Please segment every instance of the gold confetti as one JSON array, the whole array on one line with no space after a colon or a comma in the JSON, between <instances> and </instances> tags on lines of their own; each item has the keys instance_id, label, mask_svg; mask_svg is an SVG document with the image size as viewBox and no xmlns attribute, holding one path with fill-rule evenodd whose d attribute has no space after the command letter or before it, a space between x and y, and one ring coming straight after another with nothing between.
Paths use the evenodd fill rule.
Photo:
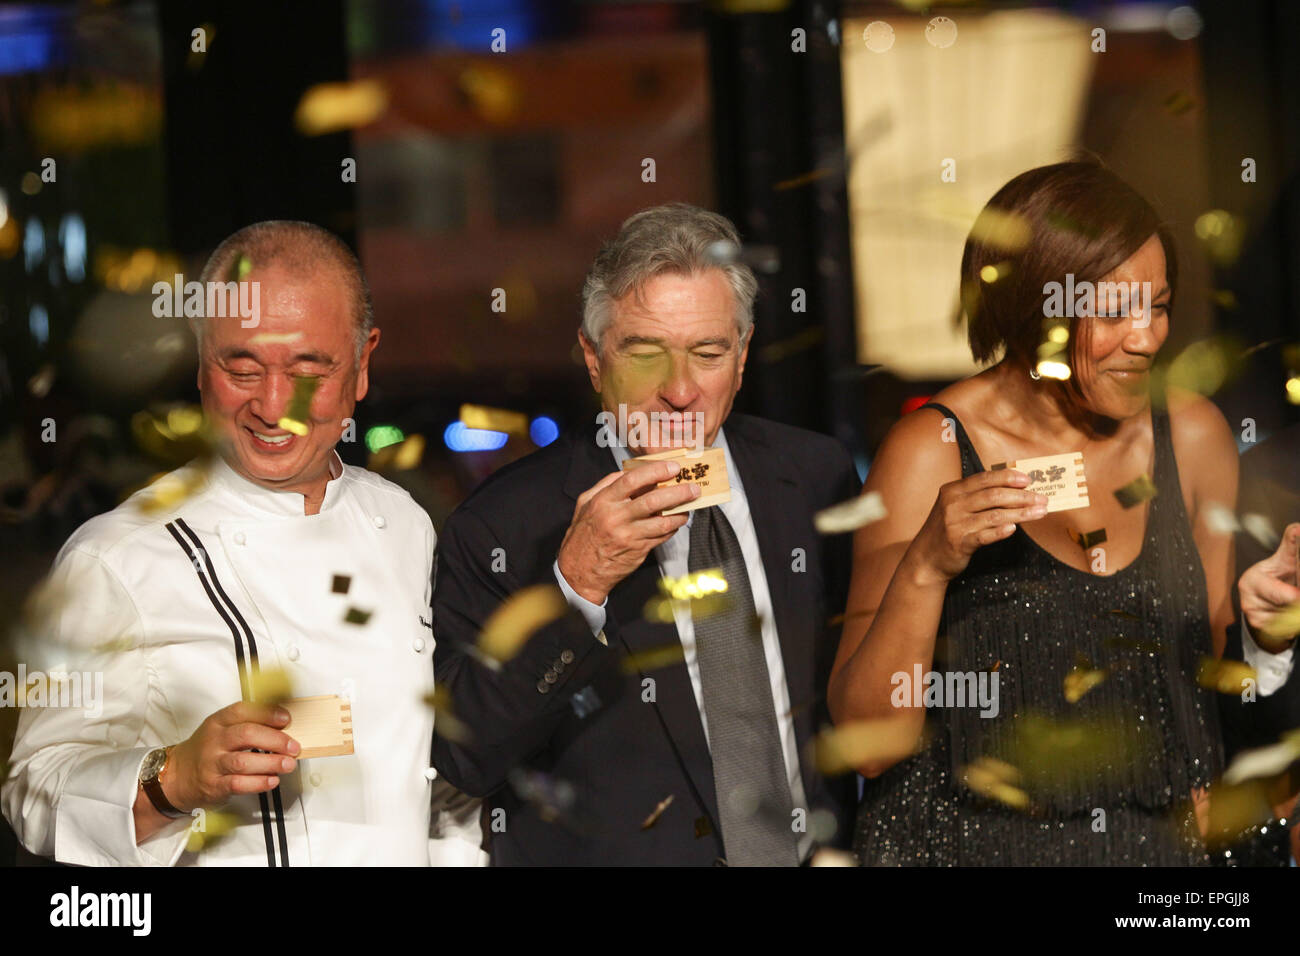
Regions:
<instances>
[{"instance_id":1,"label":"gold confetti","mask_svg":"<svg viewBox=\"0 0 1300 956\"><path fill-rule=\"evenodd\" d=\"M873 491L817 512L814 516L814 527L821 534L837 534L852 531L883 518L888 514L879 492Z\"/></svg>"},{"instance_id":2,"label":"gold confetti","mask_svg":"<svg viewBox=\"0 0 1300 956\"><path fill-rule=\"evenodd\" d=\"M304 436L308 434L311 417L311 402L320 383L319 376L294 376L294 391L285 415L278 420L278 426L299 436Z\"/></svg>"},{"instance_id":3,"label":"gold confetti","mask_svg":"<svg viewBox=\"0 0 1300 956\"><path fill-rule=\"evenodd\" d=\"M465 68L458 77L458 85L481 117L489 122L499 124L507 122L514 118L520 107L521 97L516 80L508 71L492 66L476 65Z\"/></svg>"},{"instance_id":4,"label":"gold confetti","mask_svg":"<svg viewBox=\"0 0 1300 956\"><path fill-rule=\"evenodd\" d=\"M980 271L980 277L983 282L987 284L992 284L1009 275L1012 270L1012 265L1010 261L1003 261L1003 262L983 266Z\"/></svg>"},{"instance_id":5,"label":"gold confetti","mask_svg":"<svg viewBox=\"0 0 1300 956\"><path fill-rule=\"evenodd\" d=\"M671 794L661 800L641 824L641 830L647 830L654 826L665 811L672 803L675 796Z\"/></svg>"},{"instance_id":6,"label":"gold confetti","mask_svg":"<svg viewBox=\"0 0 1300 956\"><path fill-rule=\"evenodd\" d=\"M1181 116L1195 107L1195 102L1188 94L1182 91L1175 91L1164 99L1163 105L1167 112L1174 116Z\"/></svg>"},{"instance_id":7,"label":"gold confetti","mask_svg":"<svg viewBox=\"0 0 1300 956\"><path fill-rule=\"evenodd\" d=\"M642 613L647 620L657 623L674 623L676 619L675 612L679 610L687 610L693 620L702 620L725 612L735 605L730 595L722 594L716 594L692 599L677 599L665 596L649 599Z\"/></svg>"},{"instance_id":8,"label":"gold confetti","mask_svg":"<svg viewBox=\"0 0 1300 956\"><path fill-rule=\"evenodd\" d=\"M1021 778L1020 772L1013 766L1003 761L990 757L981 757L961 770L962 782L975 793L1018 810L1028 809L1029 804L1028 794L1017 786Z\"/></svg>"},{"instance_id":9,"label":"gold confetti","mask_svg":"<svg viewBox=\"0 0 1300 956\"><path fill-rule=\"evenodd\" d=\"M554 584L542 584L523 588L510 596L487 618L477 645L487 656L499 662L510 660L537 629L563 616L567 608L563 594Z\"/></svg>"},{"instance_id":10,"label":"gold confetti","mask_svg":"<svg viewBox=\"0 0 1300 956\"><path fill-rule=\"evenodd\" d=\"M421 435L413 434L398 442L381 447L370 455L368 462L368 468L375 471L392 470L411 470L420 466L426 446L426 439Z\"/></svg>"},{"instance_id":11,"label":"gold confetti","mask_svg":"<svg viewBox=\"0 0 1300 956\"><path fill-rule=\"evenodd\" d=\"M148 485L145 493L138 500L137 506L142 513L149 514L174 510L183 502L206 487L207 481L206 469L196 467L179 473L175 472L161 475Z\"/></svg>"},{"instance_id":12,"label":"gold confetti","mask_svg":"<svg viewBox=\"0 0 1300 956\"><path fill-rule=\"evenodd\" d=\"M1300 731L1291 731L1283 735L1278 743L1243 751L1237 754L1223 776L1223 782L1233 786L1251 779L1272 777L1282 773L1293 763L1300 759Z\"/></svg>"},{"instance_id":13,"label":"gold confetti","mask_svg":"<svg viewBox=\"0 0 1300 956\"><path fill-rule=\"evenodd\" d=\"M287 671L278 667L260 667L252 676L250 688L251 699L260 703L274 704L294 697L292 682Z\"/></svg>"},{"instance_id":14,"label":"gold confetti","mask_svg":"<svg viewBox=\"0 0 1300 956\"><path fill-rule=\"evenodd\" d=\"M294 120L296 128L306 136L316 136L367 125L381 117L388 106L388 94L383 84L376 80L368 79L349 82L335 82L316 84L305 91L295 111Z\"/></svg>"},{"instance_id":15,"label":"gold confetti","mask_svg":"<svg viewBox=\"0 0 1300 956\"><path fill-rule=\"evenodd\" d=\"M702 598L715 594L724 593L729 589L721 568L704 569L675 578L665 576L660 578L659 587L662 595L678 600L686 600Z\"/></svg>"},{"instance_id":16,"label":"gold confetti","mask_svg":"<svg viewBox=\"0 0 1300 956\"><path fill-rule=\"evenodd\" d=\"M836 727L825 727L810 744L812 761L821 773L831 776L847 773L870 764L895 762L915 752L918 745L917 737L910 722L899 718L887 718L847 722Z\"/></svg>"},{"instance_id":17,"label":"gold confetti","mask_svg":"<svg viewBox=\"0 0 1300 956\"><path fill-rule=\"evenodd\" d=\"M809 865L813 867L857 867L858 863L852 854L848 852L828 847L821 847L814 853Z\"/></svg>"},{"instance_id":18,"label":"gold confetti","mask_svg":"<svg viewBox=\"0 0 1300 956\"><path fill-rule=\"evenodd\" d=\"M1088 669L1076 667L1067 674L1064 680L1064 697L1071 704L1077 703L1085 694L1105 680L1107 675L1105 670Z\"/></svg>"},{"instance_id":19,"label":"gold confetti","mask_svg":"<svg viewBox=\"0 0 1300 956\"><path fill-rule=\"evenodd\" d=\"M452 698L450 692L445 686L437 685L432 692L423 698L425 704L435 711L435 731L438 736L454 743L466 744L470 742L471 736L467 726L455 716L452 706Z\"/></svg>"},{"instance_id":20,"label":"gold confetti","mask_svg":"<svg viewBox=\"0 0 1300 956\"><path fill-rule=\"evenodd\" d=\"M1233 534L1241 529L1241 525L1231 509L1217 503L1210 503L1206 509L1206 523L1210 530L1217 534Z\"/></svg>"},{"instance_id":21,"label":"gold confetti","mask_svg":"<svg viewBox=\"0 0 1300 956\"><path fill-rule=\"evenodd\" d=\"M349 607L346 612L343 619L345 623L361 626L367 624L373 613L356 607Z\"/></svg>"},{"instance_id":22,"label":"gold confetti","mask_svg":"<svg viewBox=\"0 0 1300 956\"><path fill-rule=\"evenodd\" d=\"M628 674L642 673L675 664L684 660L684 650L681 644L679 642L629 655L623 662L621 668L623 673Z\"/></svg>"},{"instance_id":23,"label":"gold confetti","mask_svg":"<svg viewBox=\"0 0 1300 956\"><path fill-rule=\"evenodd\" d=\"M347 575L336 574L332 576L331 589L331 593L346 595L350 589L351 577Z\"/></svg>"},{"instance_id":24,"label":"gold confetti","mask_svg":"<svg viewBox=\"0 0 1300 956\"><path fill-rule=\"evenodd\" d=\"M1028 220L1019 214L998 209L994 207L985 207L978 215L970 229L970 237L991 246L1013 253L1020 252L1028 246L1032 237L1032 228Z\"/></svg>"},{"instance_id":25,"label":"gold confetti","mask_svg":"<svg viewBox=\"0 0 1300 956\"><path fill-rule=\"evenodd\" d=\"M1226 694L1239 695L1245 688L1246 680L1257 681L1257 671L1243 662L1207 657L1203 657L1198 670L1197 681L1200 686Z\"/></svg>"},{"instance_id":26,"label":"gold confetti","mask_svg":"<svg viewBox=\"0 0 1300 956\"><path fill-rule=\"evenodd\" d=\"M520 412L469 404L461 404L459 412L460 421L468 428L490 430L512 434L527 435L529 430L528 416Z\"/></svg>"},{"instance_id":27,"label":"gold confetti","mask_svg":"<svg viewBox=\"0 0 1300 956\"><path fill-rule=\"evenodd\" d=\"M1156 496L1158 492L1153 482L1149 476L1144 474L1115 490L1114 495L1124 509L1128 509Z\"/></svg>"},{"instance_id":28,"label":"gold confetti","mask_svg":"<svg viewBox=\"0 0 1300 956\"><path fill-rule=\"evenodd\" d=\"M1259 630L1266 636L1276 639L1290 639L1300 632L1300 600L1284 607L1273 615L1267 623L1260 626Z\"/></svg>"},{"instance_id":29,"label":"gold confetti","mask_svg":"<svg viewBox=\"0 0 1300 956\"><path fill-rule=\"evenodd\" d=\"M1107 537L1106 529L1102 528L1089 532L1079 534L1077 538L1078 543L1083 550L1088 550L1106 541Z\"/></svg>"},{"instance_id":30,"label":"gold confetti","mask_svg":"<svg viewBox=\"0 0 1300 956\"><path fill-rule=\"evenodd\" d=\"M186 845L187 852L198 853L205 849L210 849L234 831L243 822L239 815L227 812L205 809L198 809L192 814L193 820Z\"/></svg>"},{"instance_id":31,"label":"gold confetti","mask_svg":"<svg viewBox=\"0 0 1300 956\"><path fill-rule=\"evenodd\" d=\"M1242 528L1247 534L1268 551L1272 552L1277 548L1281 539L1274 526L1267 516L1254 512L1241 515L1240 523Z\"/></svg>"}]
</instances>

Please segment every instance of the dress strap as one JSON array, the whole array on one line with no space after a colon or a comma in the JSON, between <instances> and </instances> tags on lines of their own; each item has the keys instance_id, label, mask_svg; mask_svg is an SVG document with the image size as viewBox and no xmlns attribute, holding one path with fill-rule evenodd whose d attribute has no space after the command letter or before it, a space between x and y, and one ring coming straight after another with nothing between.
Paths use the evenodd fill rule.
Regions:
<instances>
[{"instance_id":1,"label":"dress strap","mask_svg":"<svg viewBox=\"0 0 1300 956\"><path fill-rule=\"evenodd\" d=\"M972 474L984 471L984 467L960 420L954 412L945 405L932 401L925 404L920 408L932 408L938 410L947 418L951 419L955 425L957 438L962 461L962 476L967 477Z\"/></svg>"}]
</instances>

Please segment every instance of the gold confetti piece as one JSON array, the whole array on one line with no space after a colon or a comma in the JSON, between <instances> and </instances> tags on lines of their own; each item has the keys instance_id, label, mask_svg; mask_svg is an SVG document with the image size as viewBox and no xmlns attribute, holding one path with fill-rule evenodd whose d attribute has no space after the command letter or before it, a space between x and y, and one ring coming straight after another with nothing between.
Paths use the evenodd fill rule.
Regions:
<instances>
[{"instance_id":1,"label":"gold confetti piece","mask_svg":"<svg viewBox=\"0 0 1300 956\"><path fill-rule=\"evenodd\" d=\"M1027 792L1014 785L1020 782L1020 772L1013 766L1003 761L989 757L981 757L961 770L962 782L975 793L1018 810L1028 809L1029 799Z\"/></svg>"},{"instance_id":2,"label":"gold confetti piece","mask_svg":"<svg viewBox=\"0 0 1300 956\"><path fill-rule=\"evenodd\" d=\"M1264 515L1256 513L1246 513L1241 515L1240 523L1242 528L1247 534L1268 551L1275 551L1279 544L1281 539L1269 518Z\"/></svg>"},{"instance_id":3,"label":"gold confetti piece","mask_svg":"<svg viewBox=\"0 0 1300 956\"><path fill-rule=\"evenodd\" d=\"M1272 777L1282 773L1293 763L1300 759L1300 731L1292 731L1283 735L1278 743L1239 752L1223 775L1223 782L1230 785L1236 785L1252 779Z\"/></svg>"},{"instance_id":4,"label":"gold confetti piece","mask_svg":"<svg viewBox=\"0 0 1300 956\"><path fill-rule=\"evenodd\" d=\"M629 655L622 663L621 669L624 674L644 673L650 671L673 665L684 660L684 650L680 642Z\"/></svg>"},{"instance_id":5,"label":"gold confetti piece","mask_svg":"<svg viewBox=\"0 0 1300 956\"><path fill-rule=\"evenodd\" d=\"M1075 218L1056 210L1049 210L1044 217L1047 224L1058 231L1068 232L1083 236L1090 239L1097 239L1100 235L1100 230Z\"/></svg>"},{"instance_id":6,"label":"gold confetti piece","mask_svg":"<svg viewBox=\"0 0 1300 956\"><path fill-rule=\"evenodd\" d=\"M426 439L421 435L414 433L398 444L388 447L393 448L392 465L396 470L411 470L420 466L426 445Z\"/></svg>"},{"instance_id":7,"label":"gold confetti piece","mask_svg":"<svg viewBox=\"0 0 1300 956\"><path fill-rule=\"evenodd\" d=\"M783 191L799 187L819 180L836 173L838 169L834 167L827 167L818 169L775 183L773 187L774 191Z\"/></svg>"},{"instance_id":8,"label":"gold confetti piece","mask_svg":"<svg viewBox=\"0 0 1300 956\"><path fill-rule=\"evenodd\" d=\"M803 330L795 335L780 341L764 346L759 353L759 360L764 363L769 364L781 361L793 355L819 345L824 339L824 328L820 326L814 326Z\"/></svg>"},{"instance_id":9,"label":"gold confetti piece","mask_svg":"<svg viewBox=\"0 0 1300 956\"><path fill-rule=\"evenodd\" d=\"M1198 670L1197 681L1200 686L1226 694L1240 695L1247 680L1257 681L1257 671L1243 662L1207 657L1203 657Z\"/></svg>"},{"instance_id":10,"label":"gold confetti piece","mask_svg":"<svg viewBox=\"0 0 1300 956\"><path fill-rule=\"evenodd\" d=\"M28 391L37 398L44 398L49 392L53 385L56 375L56 368L51 364L46 364L34 375L28 380Z\"/></svg>"},{"instance_id":11,"label":"gold confetti piece","mask_svg":"<svg viewBox=\"0 0 1300 956\"><path fill-rule=\"evenodd\" d=\"M435 711L435 734L453 743L466 744L472 740L468 727L455 716L452 706L452 698L449 690L445 686L437 685L432 693L423 698L424 703Z\"/></svg>"},{"instance_id":12,"label":"gold confetti piece","mask_svg":"<svg viewBox=\"0 0 1300 956\"><path fill-rule=\"evenodd\" d=\"M667 808L671 805L674 799L674 795L670 794L658 803L657 805L641 824L641 830L647 830L654 826Z\"/></svg>"},{"instance_id":13,"label":"gold confetti piece","mask_svg":"<svg viewBox=\"0 0 1300 956\"><path fill-rule=\"evenodd\" d=\"M1160 395L1170 386L1208 396L1212 395L1222 389L1224 385L1240 376L1245 366L1241 358L1243 349L1240 341L1226 336L1220 336L1191 343L1170 362L1164 373L1164 387L1158 391Z\"/></svg>"},{"instance_id":14,"label":"gold confetti piece","mask_svg":"<svg viewBox=\"0 0 1300 956\"><path fill-rule=\"evenodd\" d=\"M138 500L138 508L142 513L149 514L175 510L180 504L206 487L207 479L206 469L194 468L187 472L163 474L147 486L146 492Z\"/></svg>"},{"instance_id":15,"label":"gold confetti piece","mask_svg":"<svg viewBox=\"0 0 1300 956\"><path fill-rule=\"evenodd\" d=\"M299 331L297 332L274 333L266 332L258 333L250 339L250 344L265 344L269 345L278 344L291 344L302 339L303 333Z\"/></svg>"},{"instance_id":16,"label":"gold confetti piece","mask_svg":"<svg viewBox=\"0 0 1300 956\"><path fill-rule=\"evenodd\" d=\"M316 136L367 125L382 116L388 105L388 94L383 84L376 80L367 79L350 82L336 82L316 84L305 91L295 111L294 120L296 128L306 136Z\"/></svg>"},{"instance_id":17,"label":"gold confetti piece","mask_svg":"<svg viewBox=\"0 0 1300 956\"><path fill-rule=\"evenodd\" d=\"M1067 702L1073 704L1078 702L1085 694L1105 680L1107 673L1103 670L1087 669L1076 667L1067 674L1064 680L1064 695Z\"/></svg>"},{"instance_id":18,"label":"gold confetti piece","mask_svg":"<svg viewBox=\"0 0 1300 956\"><path fill-rule=\"evenodd\" d=\"M494 66L480 65L466 67L458 76L458 85L481 117L491 123L500 124L513 120L520 107L521 97L517 82L511 73Z\"/></svg>"},{"instance_id":19,"label":"gold confetti piece","mask_svg":"<svg viewBox=\"0 0 1300 956\"><path fill-rule=\"evenodd\" d=\"M331 593L346 595L350 589L351 577L347 575L336 574L332 576L331 589Z\"/></svg>"},{"instance_id":20,"label":"gold confetti piece","mask_svg":"<svg viewBox=\"0 0 1300 956\"><path fill-rule=\"evenodd\" d=\"M836 727L825 727L810 744L812 761L822 774L837 775L854 771L860 767L881 762L892 763L915 752L918 746L918 740L910 722L899 718L888 718L847 722Z\"/></svg>"},{"instance_id":21,"label":"gold confetti piece","mask_svg":"<svg viewBox=\"0 0 1300 956\"><path fill-rule=\"evenodd\" d=\"M468 428L496 431L510 434L527 435L529 428L528 416L520 412L469 404L461 404L459 412L460 421Z\"/></svg>"},{"instance_id":22,"label":"gold confetti piece","mask_svg":"<svg viewBox=\"0 0 1300 956\"><path fill-rule=\"evenodd\" d=\"M191 828L186 845L187 852L198 853L205 849L210 849L234 831L243 821L238 814L208 809L199 809L192 814Z\"/></svg>"},{"instance_id":23,"label":"gold confetti piece","mask_svg":"<svg viewBox=\"0 0 1300 956\"><path fill-rule=\"evenodd\" d=\"M1106 541L1107 537L1106 530L1103 528L1089 532L1080 534L1077 538L1078 543L1083 550L1088 550Z\"/></svg>"},{"instance_id":24,"label":"gold confetti piece","mask_svg":"<svg viewBox=\"0 0 1300 956\"><path fill-rule=\"evenodd\" d=\"M814 527L820 534L837 534L852 531L885 517L887 513L880 492L872 491L818 512L814 516Z\"/></svg>"},{"instance_id":25,"label":"gold confetti piece","mask_svg":"<svg viewBox=\"0 0 1300 956\"><path fill-rule=\"evenodd\" d=\"M367 624L373 612L354 607L349 607L344 616L344 622L355 625L362 626Z\"/></svg>"},{"instance_id":26,"label":"gold confetti piece","mask_svg":"<svg viewBox=\"0 0 1300 956\"><path fill-rule=\"evenodd\" d=\"M1207 506L1206 513L1206 523L1210 530L1217 534L1233 534L1241 529L1241 525L1231 509L1216 503L1212 503Z\"/></svg>"},{"instance_id":27,"label":"gold confetti piece","mask_svg":"<svg viewBox=\"0 0 1300 956\"><path fill-rule=\"evenodd\" d=\"M1114 495L1124 509L1128 509L1156 496L1158 492L1153 482L1149 476L1144 474L1115 490Z\"/></svg>"},{"instance_id":28,"label":"gold confetti piece","mask_svg":"<svg viewBox=\"0 0 1300 956\"><path fill-rule=\"evenodd\" d=\"M299 436L304 436L308 434L311 417L310 405L321 380L316 376L294 376L294 391L285 415L278 420L278 426Z\"/></svg>"},{"instance_id":29,"label":"gold confetti piece","mask_svg":"<svg viewBox=\"0 0 1300 956\"><path fill-rule=\"evenodd\" d=\"M664 596L679 600L702 598L710 595L724 593L729 589L721 568L704 569L675 578L664 576L659 579L659 589Z\"/></svg>"},{"instance_id":30,"label":"gold confetti piece","mask_svg":"<svg viewBox=\"0 0 1300 956\"><path fill-rule=\"evenodd\" d=\"M813 867L857 867L858 863L853 855L849 852L828 847L821 847L814 853L809 865Z\"/></svg>"},{"instance_id":31,"label":"gold confetti piece","mask_svg":"<svg viewBox=\"0 0 1300 956\"><path fill-rule=\"evenodd\" d=\"M1270 620L1259 628L1264 635L1276 639L1290 639L1300 632L1300 600L1286 606L1274 614Z\"/></svg>"},{"instance_id":32,"label":"gold confetti piece","mask_svg":"<svg viewBox=\"0 0 1300 956\"><path fill-rule=\"evenodd\" d=\"M286 670L278 667L260 667L252 676L250 687L251 699L260 703L274 704L294 697L292 682Z\"/></svg>"},{"instance_id":33,"label":"gold confetti piece","mask_svg":"<svg viewBox=\"0 0 1300 956\"><path fill-rule=\"evenodd\" d=\"M1032 228L1028 220L1018 214L986 206L979 214L972 225L970 231L971 238L1008 252L1020 252L1028 246L1032 237Z\"/></svg>"},{"instance_id":34,"label":"gold confetti piece","mask_svg":"<svg viewBox=\"0 0 1300 956\"><path fill-rule=\"evenodd\" d=\"M1244 241L1246 232L1244 220L1222 209L1215 209L1198 216L1194 224L1194 231L1215 264L1221 266L1231 265L1237 259Z\"/></svg>"},{"instance_id":35,"label":"gold confetti piece","mask_svg":"<svg viewBox=\"0 0 1300 956\"><path fill-rule=\"evenodd\" d=\"M693 620L702 620L725 612L735 605L730 595L715 594L693 599L677 599L662 596L650 599L643 610L643 615L647 620L657 623L674 623L676 619L675 614L676 610L687 610Z\"/></svg>"},{"instance_id":36,"label":"gold confetti piece","mask_svg":"<svg viewBox=\"0 0 1300 956\"><path fill-rule=\"evenodd\" d=\"M552 583L525 587L510 596L487 618L477 645L487 656L499 662L510 660L537 629L563 616L567 608L562 592Z\"/></svg>"}]
</instances>

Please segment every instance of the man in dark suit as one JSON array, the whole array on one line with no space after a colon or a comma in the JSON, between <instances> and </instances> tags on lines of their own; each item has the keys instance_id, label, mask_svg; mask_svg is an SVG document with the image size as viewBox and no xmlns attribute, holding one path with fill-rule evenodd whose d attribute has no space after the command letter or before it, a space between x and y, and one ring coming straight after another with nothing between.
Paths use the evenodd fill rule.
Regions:
<instances>
[{"instance_id":1,"label":"man in dark suit","mask_svg":"<svg viewBox=\"0 0 1300 956\"><path fill-rule=\"evenodd\" d=\"M482 484L448 520L441 536L434 599L437 681L449 691L449 709L467 730L462 741L435 739L434 765L454 786L485 799L483 822L494 864L794 865L808 861L816 846L846 841L851 781L820 776L806 746L826 718L823 697L838 634L827 623L844 608L850 561L848 536L820 537L813 527L814 512L856 495L861 486L846 450L830 437L730 412L746 361L756 282L750 269L726 253L739 245L733 226L719 215L675 203L638 213L603 247L586 281L579 345L605 412L596 423L502 469ZM473 646L488 616L520 588L541 584L559 588L571 613L538 629L501 667L486 666ZM620 472L623 460L690 444L693 430L704 446L723 449L731 488L730 502L663 516L702 493L691 479L657 489L678 470L664 461ZM687 600L655 606L662 580L679 581L718 568L727 583L725 611ZM668 416L672 424L659 433L638 428L652 415Z\"/></svg>"}]
</instances>

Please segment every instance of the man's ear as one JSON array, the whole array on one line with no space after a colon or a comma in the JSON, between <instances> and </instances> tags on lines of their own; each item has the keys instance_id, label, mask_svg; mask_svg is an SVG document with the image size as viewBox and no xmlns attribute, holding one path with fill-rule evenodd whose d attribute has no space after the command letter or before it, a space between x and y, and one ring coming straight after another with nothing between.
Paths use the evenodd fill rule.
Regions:
<instances>
[{"instance_id":1,"label":"man's ear","mask_svg":"<svg viewBox=\"0 0 1300 956\"><path fill-rule=\"evenodd\" d=\"M583 332L579 329L578 336L578 341L581 348L591 384L595 392L601 393L600 357L595 345L588 340Z\"/></svg>"},{"instance_id":2,"label":"man's ear","mask_svg":"<svg viewBox=\"0 0 1300 956\"><path fill-rule=\"evenodd\" d=\"M743 375L748 353L749 346L753 336L752 326L739 353L736 387L736 391L738 392L743 382Z\"/></svg>"},{"instance_id":3,"label":"man's ear","mask_svg":"<svg viewBox=\"0 0 1300 956\"><path fill-rule=\"evenodd\" d=\"M366 341L363 345L358 365L355 395L355 401L360 402L368 392L368 372L370 357L380 341L381 333L380 329L376 327L371 329Z\"/></svg>"}]
</instances>

